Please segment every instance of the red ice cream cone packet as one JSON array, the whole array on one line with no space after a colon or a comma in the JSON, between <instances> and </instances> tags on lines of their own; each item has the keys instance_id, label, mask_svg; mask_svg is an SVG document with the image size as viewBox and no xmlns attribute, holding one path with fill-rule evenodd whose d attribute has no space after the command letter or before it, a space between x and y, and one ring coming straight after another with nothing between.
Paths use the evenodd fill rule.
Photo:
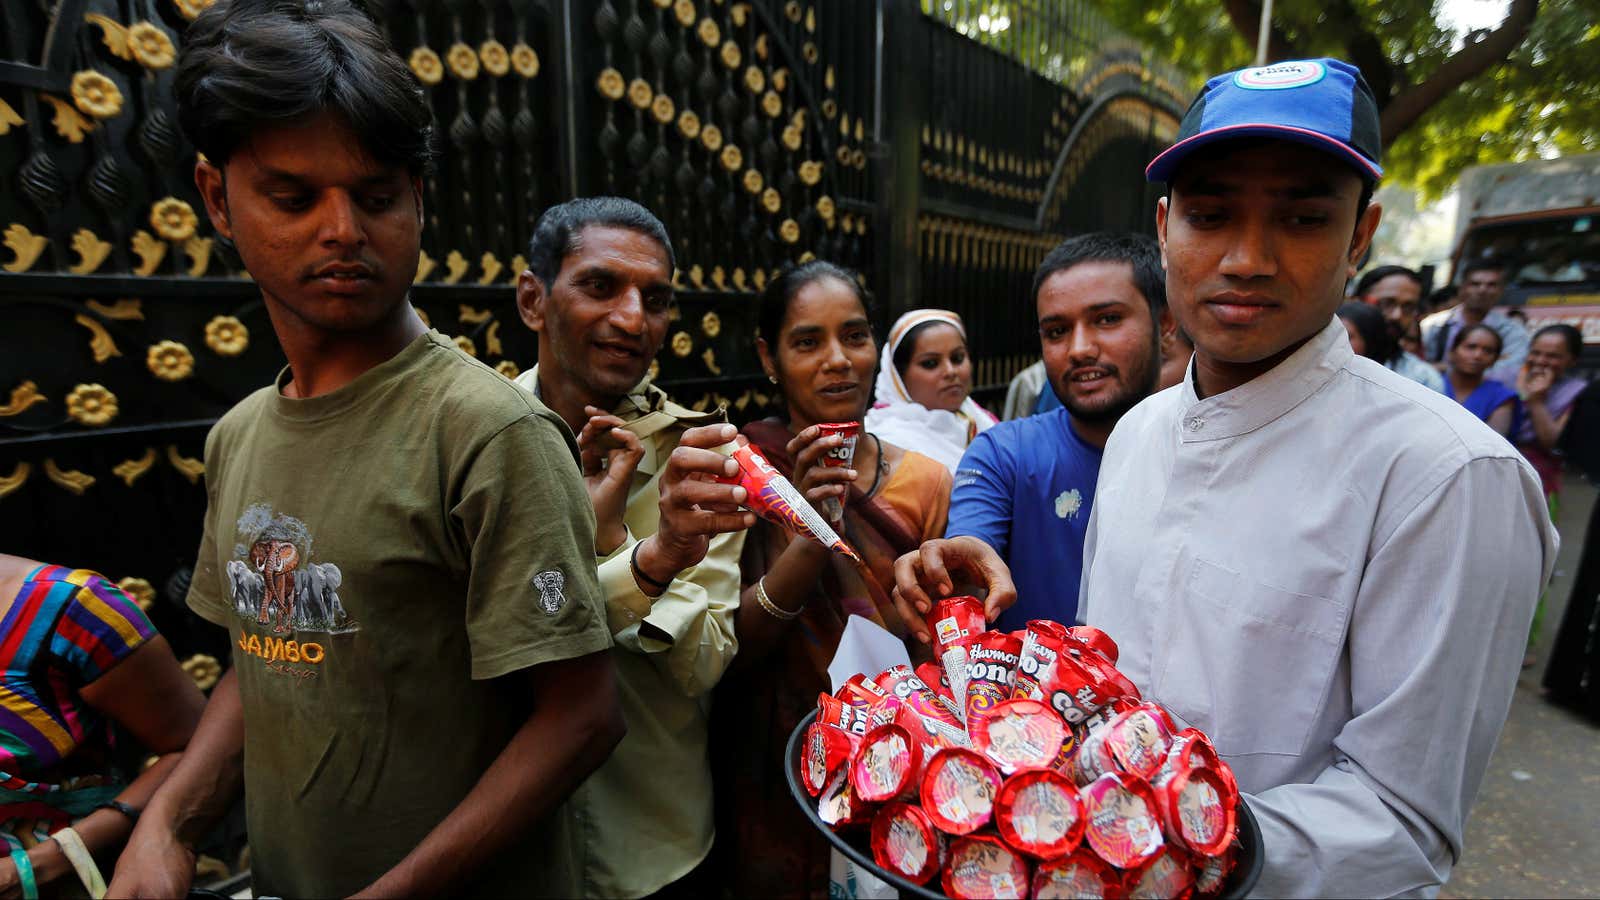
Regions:
<instances>
[{"instance_id":1,"label":"red ice cream cone packet","mask_svg":"<svg viewBox=\"0 0 1600 900\"><path fill-rule=\"evenodd\" d=\"M958 596L940 599L926 620L932 638L934 653L946 675L946 681L958 712L964 719L966 690L967 641L983 633L987 628L983 603L974 596Z\"/></svg>"},{"instance_id":2,"label":"red ice cream cone packet","mask_svg":"<svg viewBox=\"0 0 1600 900\"><path fill-rule=\"evenodd\" d=\"M860 563L860 557L834 530L831 526L804 498L789 480L780 474L751 443L726 451L739 465L738 477L719 479L727 483L735 483L745 488L747 495L744 505L759 516L789 531Z\"/></svg>"},{"instance_id":3,"label":"red ice cream cone packet","mask_svg":"<svg viewBox=\"0 0 1600 900\"><path fill-rule=\"evenodd\" d=\"M961 700L964 705L964 719L970 729L974 716L982 714L1011 696L1022 641L1010 634L990 631L966 640L966 691Z\"/></svg>"},{"instance_id":4,"label":"red ice cream cone packet","mask_svg":"<svg viewBox=\"0 0 1600 900\"><path fill-rule=\"evenodd\" d=\"M946 858L948 849L946 840L921 808L911 803L897 802L884 805L874 817L870 836L871 848L875 862L882 868L918 884L926 884L941 868Z\"/></svg>"},{"instance_id":5,"label":"red ice cream cone packet","mask_svg":"<svg viewBox=\"0 0 1600 900\"><path fill-rule=\"evenodd\" d=\"M902 664L894 666L879 675L875 680L878 686L903 703L920 718L931 742L946 746L965 746L969 743L963 723L952 709L936 692L920 679L910 667Z\"/></svg>"},{"instance_id":6,"label":"red ice cream cone packet","mask_svg":"<svg viewBox=\"0 0 1600 900\"><path fill-rule=\"evenodd\" d=\"M1046 770L1028 770L1012 775L1003 784L996 800L995 821L999 832L1010 846L1034 858L1044 860L1066 857L1079 846L1085 825L1085 819L1077 787L1061 774Z\"/></svg>"},{"instance_id":7,"label":"red ice cream cone packet","mask_svg":"<svg viewBox=\"0 0 1600 900\"><path fill-rule=\"evenodd\" d=\"M914 738L904 727L892 723L876 727L860 741L849 763L850 782L857 796L868 803L880 803L915 796L923 760L922 743Z\"/></svg>"},{"instance_id":8,"label":"red ice cream cone packet","mask_svg":"<svg viewBox=\"0 0 1600 900\"><path fill-rule=\"evenodd\" d=\"M1114 772L1104 775L1079 791L1087 819L1085 837L1092 849L1106 862L1121 869L1135 868L1154 856L1164 845L1157 803L1149 784L1134 776Z\"/></svg>"},{"instance_id":9,"label":"red ice cream cone packet","mask_svg":"<svg viewBox=\"0 0 1600 900\"><path fill-rule=\"evenodd\" d=\"M1129 900L1183 900L1191 895L1195 881L1195 872L1186 858L1166 848L1163 848L1137 868L1125 874L1124 884Z\"/></svg>"},{"instance_id":10,"label":"red ice cream cone packet","mask_svg":"<svg viewBox=\"0 0 1600 900\"><path fill-rule=\"evenodd\" d=\"M1105 632L1091 626L1072 626L1065 629L1069 637L1087 646L1098 653L1114 666L1119 657L1119 651L1117 645Z\"/></svg>"},{"instance_id":11,"label":"red ice cream cone packet","mask_svg":"<svg viewBox=\"0 0 1600 900\"><path fill-rule=\"evenodd\" d=\"M1004 773L1009 774L1022 769L1047 768L1057 759L1067 732L1059 717L1038 701L1013 698L982 712L974 710L969 721L969 729L974 749L982 753Z\"/></svg>"},{"instance_id":12,"label":"red ice cream cone packet","mask_svg":"<svg viewBox=\"0 0 1600 900\"><path fill-rule=\"evenodd\" d=\"M808 728L804 738L803 753L801 761L801 778L809 793L814 797L818 796L832 778L847 765L861 739L852 733L815 720Z\"/></svg>"},{"instance_id":13,"label":"red ice cream cone packet","mask_svg":"<svg viewBox=\"0 0 1600 900\"><path fill-rule=\"evenodd\" d=\"M992 818L995 798L1001 785L1001 777L989 761L973 751L960 748L949 748L938 751L924 765L921 787L921 802L929 817L940 830L953 835L968 834L986 825Z\"/></svg>"},{"instance_id":14,"label":"red ice cream cone packet","mask_svg":"<svg viewBox=\"0 0 1600 900\"><path fill-rule=\"evenodd\" d=\"M942 883L945 893L952 898L1027 898L1030 887L1028 863L1021 855L1005 845L1001 839L992 835L968 835L954 840L943 872Z\"/></svg>"},{"instance_id":15,"label":"red ice cream cone packet","mask_svg":"<svg viewBox=\"0 0 1600 900\"><path fill-rule=\"evenodd\" d=\"M842 436L842 444L825 452L820 463L829 468L848 468L852 463L856 445L861 429L861 423L858 421L841 423L818 423L823 437L835 434ZM829 497L822 503L829 522L840 522L843 517L843 505L837 497Z\"/></svg>"},{"instance_id":16,"label":"red ice cream cone packet","mask_svg":"<svg viewBox=\"0 0 1600 900\"><path fill-rule=\"evenodd\" d=\"M1164 834L1170 843L1199 856L1208 857L1222 854L1231 841L1236 825L1237 794L1231 793L1228 784L1217 771L1203 767L1181 767L1164 771L1163 777L1150 785L1156 797Z\"/></svg>"},{"instance_id":17,"label":"red ice cream cone packet","mask_svg":"<svg viewBox=\"0 0 1600 900\"><path fill-rule=\"evenodd\" d=\"M1123 887L1120 874L1087 848L1082 848L1064 858L1043 863L1036 870L1032 883L1032 897L1036 900L1077 900L1081 898L1113 898L1119 896Z\"/></svg>"}]
</instances>

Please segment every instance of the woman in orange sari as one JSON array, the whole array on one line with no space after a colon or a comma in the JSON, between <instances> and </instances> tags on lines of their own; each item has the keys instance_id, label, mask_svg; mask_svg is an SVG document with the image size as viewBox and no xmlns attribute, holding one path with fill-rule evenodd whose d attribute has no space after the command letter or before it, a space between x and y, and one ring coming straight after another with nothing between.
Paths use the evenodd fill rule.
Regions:
<instances>
[{"instance_id":1,"label":"woman in orange sari","mask_svg":"<svg viewBox=\"0 0 1600 900\"><path fill-rule=\"evenodd\" d=\"M832 497L843 505L842 537L862 555L862 566L763 521L747 536L741 565L744 587L738 614L739 656L716 692L713 716L713 767L718 779L717 843L728 889L733 896L826 897L829 856L825 839L809 824L788 794L783 754L789 734L831 686L826 670L850 615L861 615L904 639L908 633L890 598L895 558L944 533L951 486L949 469L930 458L861 432L849 468L825 468L820 459L843 442L839 435L823 435L818 423L861 421L870 403L878 354L865 297L852 272L819 260L784 272L769 285L762 298L757 346L765 372L782 393L787 416L752 423L742 432L821 511Z\"/></svg>"}]
</instances>

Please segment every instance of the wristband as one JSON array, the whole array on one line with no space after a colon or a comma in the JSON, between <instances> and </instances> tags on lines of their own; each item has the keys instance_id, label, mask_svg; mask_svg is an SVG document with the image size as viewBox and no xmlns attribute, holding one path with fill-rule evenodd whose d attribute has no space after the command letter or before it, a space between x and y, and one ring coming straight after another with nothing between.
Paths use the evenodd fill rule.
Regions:
<instances>
[{"instance_id":1,"label":"wristband","mask_svg":"<svg viewBox=\"0 0 1600 900\"><path fill-rule=\"evenodd\" d=\"M671 579L665 582L657 580L643 571L638 562L638 554L643 545L643 541L639 541L632 553L630 562L632 571L635 577L660 591L665 591L670 587Z\"/></svg>"},{"instance_id":2,"label":"wristband","mask_svg":"<svg viewBox=\"0 0 1600 900\"><path fill-rule=\"evenodd\" d=\"M107 809L112 810L124 816L132 823L137 823L142 811L118 800L111 800L100 804L95 807L94 810Z\"/></svg>"},{"instance_id":3,"label":"wristband","mask_svg":"<svg viewBox=\"0 0 1600 900\"><path fill-rule=\"evenodd\" d=\"M106 892L106 885L103 876L89 851L76 831L69 826L50 835L61 848L92 900L102 900Z\"/></svg>"},{"instance_id":4,"label":"wristband","mask_svg":"<svg viewBox=\"0 0 1600 900\"><path fill-rule=\"evenodd\" d=\"M18 849L10 851L10 857L17 870L19 882L24 900L38 900L39 896L34 869L26 851Z\"/></svg>"}]
</instances>

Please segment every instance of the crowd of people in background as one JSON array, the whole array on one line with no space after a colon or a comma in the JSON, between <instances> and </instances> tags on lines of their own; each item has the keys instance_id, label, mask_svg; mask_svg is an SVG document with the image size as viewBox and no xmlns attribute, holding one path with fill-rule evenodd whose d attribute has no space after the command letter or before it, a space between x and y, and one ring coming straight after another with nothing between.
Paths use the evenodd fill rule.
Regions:
<instances>
[{"instance_id":1,"label":"crowd of people in background","mask_svg":"<svg viewBox=\"0 0 1600 900\"><path fill-rule=\"evenodd\" d=\"M200 834L243 793L258 895L817 896L828 892L828 845L788 795L783 746L829 682L828 666L851 616L872 621L926 660L930 602L959 589L979 589L994 627L1012 631L1040 618L1097 625L1122 643L1122 668L1230 756L1265 838L1264 894L1389 895L1443 884L1507 708L1537 595L1553 569L1555 538L1545 505L1559 492L1565 434L1583 395L1581 335L1566 325L1527 330L1498 305L1505 272L1468 264L1456 307L1424 316L1425 283L1410 269L1383 265L1350 282L1379 222L1377 108L1357 70L1330 58L1274 66L1275 91L1226 74L1213 79L1147 177L1168 187L1156 210L1158 237L1094 232L1064 240L1039 265L1025 303L1035 311L1043 359L1011 385L1002 421L975 402L966 325L950 310L914 309L877 334L878 312L857 274L822 259L785 267L760 296L757 352L782 413L735 429L724 413L683 408L647 374L668 330L675 259L669 233L650 211L624 198L578 198L541 214L517 288L517 311L538 339L539 365L510 383L425 326L406 297L420 245L429 113L404 63L354 5L218 4L191 25L176 78L183 128L204 154L195 177L217 232L233 242L260 287L289 366L220 421L208 439L206 528L188 604L234 640L234 662L204 707L136 606L94 574L0 557L8 637L3 788L52 810L11 831L2 882L28 893L70 871L121 896L183 896ZM751 513L728 450L752 444L858 552L859 563ZM339 614L294 610L314 541L316 566L338 567ZM107 718L161 758L137 775L111 759ZM823 463L846 444L836 422L864 423L844 466Z\"/></svg>"}]
</instances>

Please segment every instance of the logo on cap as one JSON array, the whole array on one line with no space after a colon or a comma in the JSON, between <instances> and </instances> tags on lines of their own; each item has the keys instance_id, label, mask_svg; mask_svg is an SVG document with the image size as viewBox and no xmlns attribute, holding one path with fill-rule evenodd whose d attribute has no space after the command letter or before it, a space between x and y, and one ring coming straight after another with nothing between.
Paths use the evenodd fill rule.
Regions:
<instances>
[{"instance_id":1,"label":"logo on cap","mask_svg":"<svg viewBox=\"0 0 1600 900\"><path fill-rule=\"evenodd\" d=\"M1296 88L1317 83L1325 76L1326 70L1321 63L1313 61L1297 61L1237 71L1232 78L1237 87L1252 90L1279 90Z\"/></svg>"}]
</instances>

